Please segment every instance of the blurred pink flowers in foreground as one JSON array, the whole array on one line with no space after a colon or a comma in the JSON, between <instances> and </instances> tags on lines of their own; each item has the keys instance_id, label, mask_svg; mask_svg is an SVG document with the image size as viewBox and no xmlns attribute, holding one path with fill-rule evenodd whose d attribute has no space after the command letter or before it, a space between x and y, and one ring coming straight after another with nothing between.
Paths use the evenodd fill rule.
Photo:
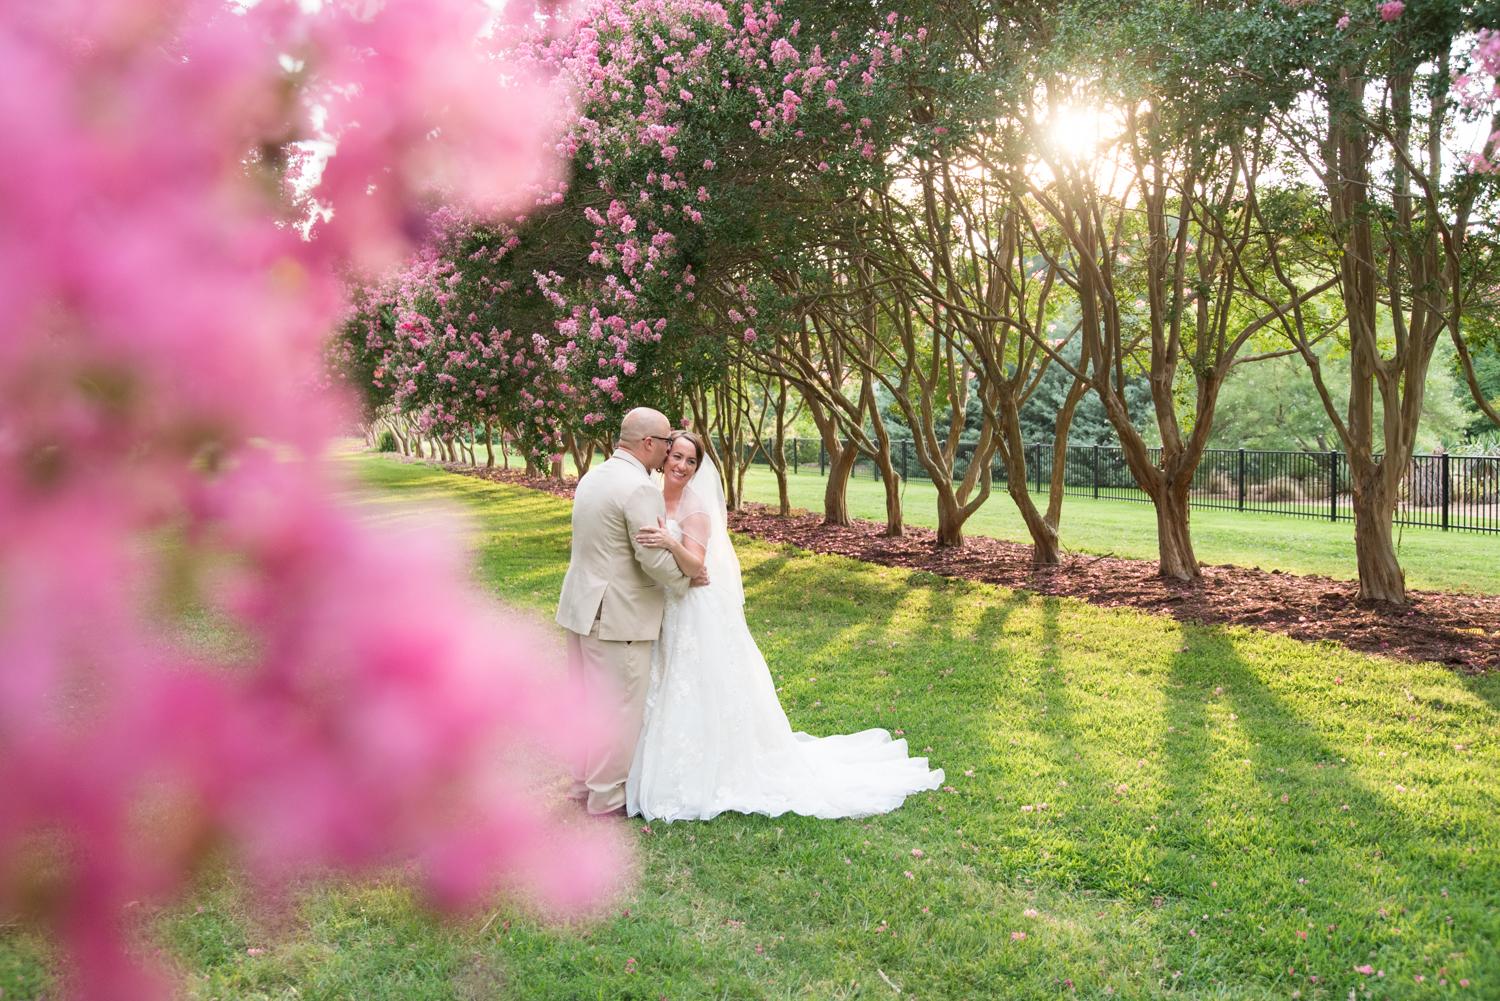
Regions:
<instances>
[{"instance_id":1,"label":"blurred pink flowers in foreground","mask_svg":"<svg viewBox=\"0 0 1500 1001\"><path fill-rule=\"evenodd\" d=\"M1454 81L1460 104L1468 108L1493 112L1494 103L1500 100L1500 31L1482 30L1477 33L1474 46L1469 55L1476 73L1458 76ZM1476 173L1500 173L1500 157L1495 156L1500 144L1500 131L1494 131L1485 140L1481 149L1469 155L1467 159L1468 166Z\"/></svg>"},{"instance_id":2,"label":"blurred pink flowers in foreground","mask_svg":"<svg viewBox=\"0 0 1500 1001\"><path fill-rule=\"evenodd\" d=\"M494 206L540 172L538 107L476 46L488 8L461 0L398 0L311 12L289 0L266 0L245 11L207 0L58 0L0 11L0 307L8 321L0 342L0 795L5 904L17 906L34 859L63 873L41 904L70 961L70 987L83 997L148 997L162 987L126 956L122 915L129 900L172 891L208 843L226 843L266 875L316 863L356 866L415 856L435 900L457 904L491 888L500 871L525 872L554 903L578 904L591 894L609 857L593 843L566 844L499 767L507 749L565 746L573 716L515 627L493 622L463 586L463 553L445 536L370 529L334 498L343 480L321 456L341 420L339 401L315 393L322 341L343 307L336 269L352 261L389 261L418 236L419 200L433 189ZM224 624L236 651L189 654L170 637L185 607ZM337 145L314 188L300 175L311 139ZM316 208L317 222L306 240L298 219Z\"/></svg>"}]
</instances>

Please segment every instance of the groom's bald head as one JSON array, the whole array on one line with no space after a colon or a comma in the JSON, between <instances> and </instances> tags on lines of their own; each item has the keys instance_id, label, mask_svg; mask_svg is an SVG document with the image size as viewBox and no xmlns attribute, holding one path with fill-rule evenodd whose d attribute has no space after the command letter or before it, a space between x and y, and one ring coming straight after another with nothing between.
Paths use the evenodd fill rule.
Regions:
<instances>
[{"instance_id":1,"label":"groom's bald head","mask_svg":"<svg viewBox=\"0 0 1500 1001\"><path fill-rule=\"evenodd\" d=\"M672 432L671 423L665 415L651 408L641 407L630 410L623 418L620 430L620 440L622 444L640 443L649 437L665 437Z\"/></svg>"},{"instance_id":2,"label":"groom's bald head","mask_svg":"<svg viewBox=\"0 0 1500 1001\"><path fill-rule=\"evenodd\" d=\"M672 431L671 423L665 415L653 409L644 407L633 409L626 414L621 423L619 447L633 455L649 470L659 469L669 449L668 437Z\"/></svg>"}]
</instances>

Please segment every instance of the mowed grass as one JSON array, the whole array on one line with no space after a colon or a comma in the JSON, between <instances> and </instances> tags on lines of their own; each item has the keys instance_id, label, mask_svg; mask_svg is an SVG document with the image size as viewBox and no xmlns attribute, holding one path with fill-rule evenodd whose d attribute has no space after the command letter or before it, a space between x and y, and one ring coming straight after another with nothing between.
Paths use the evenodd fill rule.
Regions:
<instances>
[{"instance_id":1,"label":"mowed grass","mask_svg":"<svg viewBox=\"0 0 1500 1001\"><path fill-rule=\"evenodd\" d=\"M1489 998L1500 996L1500 870L1496 863L1500 679L1458 677L1434 665L1407 665L1241 629L1210 628L739 540L749 615L796 727L821 735L878 725L899 731L947 771L949 790L916 796L886 817L839 821L725 815L707 824L612 821L634 844L637 878L591 920L551 924L520 903L501 899L474 915L433 917L406 890L404 867L360 881L310 881L293 894L290 915L259 915L232 868L209 873L195 893L144 923L143 940L181 968L184 996L203 999L545 998L549 999L870 998L989 998ZM356 459L374 494L365 502L373 520L433 502L460 503L471 515L477 583L508 605L550 619L567 559L570 504L549 496L377 458ZM4 998L37 996L6 978ZM2 948L24 953L18 930Z\"/></svg>"},{"instance_id":2,"label":"mowed grass","mask_svg":"<svg viewBox=\"0 0 1500 1001\"><path fill-rule=\"evenodd\" d=\"M1352 523L1197 508L1190 513L1195 550L1199 561L1348 579L1357 577ZM1500 534L1398 527L1399 556L1411 588L1500 594ZM1156 560L1158 555L1155 513L1151 504L1069 497L1063 501L1060 537L1066 548L1084 553ZM1026 543L1031 541L1014 503L1001 485L967 523L966 533ZM904 516L907 524L936 528L936 492L928 481L911 480L904 489ZM850 480L849 505L855 517L885 522L883 486L866 475ZM789 495L794 506L822 512L825 482L815 467L789 478ZM776 505L779 496L774 475L763 467L753 468L746 475L745 494L747 499ZM1045 508L1046 495L1036 495L1036 503Z\"/></svg>"}]
</instances>

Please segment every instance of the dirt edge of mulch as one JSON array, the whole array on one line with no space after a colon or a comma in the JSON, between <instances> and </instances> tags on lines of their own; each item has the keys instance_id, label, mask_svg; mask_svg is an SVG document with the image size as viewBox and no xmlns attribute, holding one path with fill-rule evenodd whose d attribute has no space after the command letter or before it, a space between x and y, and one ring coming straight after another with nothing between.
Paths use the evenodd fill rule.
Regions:
<instances>
[{"instance_id":1,"label":"dirt edge of mulch","mask_svg":"<svg viewBox=\"0 0 1500 1001\"><path fill-rule=\"evenodd\" d=\"M800 509L783 518L768 505L751 503L730 514L730 529L757 539L886 566L999 585L1034 594L1076 598L1101 607L1129 607L1170 616L1187 623L1245 625L1309 642L1334 641L1350 649L1415 662L1438 662L1464 674L1482 675L1500 668L1500 596L1440 591L1409 591L1411 607L1357 602L1357 582L1228 565L1204 566L1201 580L1186 582L1157 577L1155 561L1073 553L1058 567L1034 567L1029 545L969 535L962 549L938 547L934 530L908 526L903 537L885 537L884 524L856 519L851 526L824 525L821 515ZM429 463L449 471L572 498L576 480L529 477L522 471Z\"/></svg>"}]
</instances>

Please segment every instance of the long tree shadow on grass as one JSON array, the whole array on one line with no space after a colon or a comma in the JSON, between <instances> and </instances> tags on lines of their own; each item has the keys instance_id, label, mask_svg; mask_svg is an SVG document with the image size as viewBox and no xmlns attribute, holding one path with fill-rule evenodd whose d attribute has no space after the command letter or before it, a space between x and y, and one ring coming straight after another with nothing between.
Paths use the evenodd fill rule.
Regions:
<instances>
[{"instance_id":1,"label":"long tree shadow on grass","mask_svg":"<svg viewBox=\"0 0 1500 1001\"><path fill-rule=\"evenodd\" d=\"M1308 705L1299 706L1269 681L1274 669L1241 647L1265 645L1265 638L1216 628L1187 628L1185 645L1135 682L1165 692L1149 719L1108 718L1091 734L1090 699L1112 702L1125 677L1095 679L1092 693L1069 684L1055 602L1045 602L1039 679L1019 672L1008 687L1019 710L1028 714L1012 771L1032 777L1032 788L1053 787L1058 797L1049 814L998 812L993 825L1009 843L1022 842L1028 854L1008 853L1009 871L1122 900L1160 937L1158 963L1182 970L1199 985L1255 980L1269 988L1290 978L1302 988L1358 978L1352 969L1372 959L1396 967L1399 943L1378 911L1420 928L1429 952L1457 953L1481 943L1492 920L1483 910L1494 897L1481 878L1461 905L1456 894L1416 901L1389 877L1391 864L1424 870L1404 879L1430 882L1452 875L1466 847L1454 841L1454 824L1424 824L1401 809L1388 790L1341 760L1362 737ZM1091 790L1061 791L1054 780L1071 758L1094 777L1110 776ZM1358 658L1330 649L1329 673L1358 669ZM1440 902L1448 911L1424 917L1418 906ZM1349 914L1349 902L1371 901L1361 914Z\"/></svg>"},{"instance_id":2,"label":"long tree shadow on grass","mask_svg":"<svg viewBox=\"0 0 1500 1001\"><path fill-rule=\"evenodd\" d=\"M1367 979L1355 969L1369 963L1388 968L1412 965L1402 956L1408 942L1425 941L1421 952L1448 955L1478 946L1487 918L1483 896L1443 897L1441 909L1412 887L1443 882L1461 849L1448 830L1419 821L1363 768L1346 760L1362 743L1363 726L1295 705L1267 680L1275 668L1246 660L1243 639L1218 628L1186 629L1187 646L1172 659L1163 774L1172 798L1158 804L1158 813L1174 810L1174 822L1163 830L1162 889L1179 901L1176 917L1191 929L1177 939L1203 977L1227 983L1254 977L1272 988L1352 990ZM1328 673L1358 669L1356 659L1330 646ZM1213 949L1216 939L1238 941L1237 949ZM1349 901L1364 905L1350 914Z\"/></svg>"}]
</instances>

